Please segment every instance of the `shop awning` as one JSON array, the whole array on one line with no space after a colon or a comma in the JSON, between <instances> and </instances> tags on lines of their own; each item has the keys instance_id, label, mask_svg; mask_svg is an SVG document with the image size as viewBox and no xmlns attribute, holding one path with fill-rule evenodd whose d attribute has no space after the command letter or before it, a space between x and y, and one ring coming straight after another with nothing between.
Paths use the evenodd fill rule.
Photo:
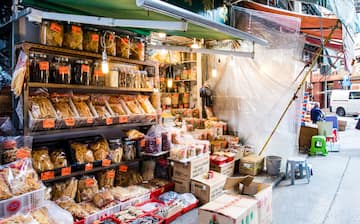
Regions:
<instances>
[{"instance_id":1,"label":"shop awning","mask_svg":"<svg viewBox=\"0 0 360 224\"><path fill-rule=\"evenodd\" d=\"M294 17L301 19L301 32L308 35L319 38L326 38L330 33L333 27L340 21L336 18L321 17L317 16L301 14L264 5L253 2L243 1L240 6L251 9L261 11L277 14L289 16ZM331 39L336 40L342 40L342 27L340 24L332 35Z\"/></svg>"},{"instance_id":2,"label":"shop awning","mask_svg":"<svg viewBox=\"0 0 360 224\"><path fill-rule=\"evenodd\" d=\"M140 8L136 4L136 0L75 0L23 0L22 5L31 7L42 10L70 14L104 17L119 19L150 20L155 21L182 21L182 19L173 17L166 13L159 13ZM208 19L207 24L201 24L188 21L188 26L186 32L180 31L166 31L167 34L187 37L192 38L203 38L207 40L244 39L249 40L262 45L266 44L266 41L244 32L229 26L217 23ZM152 30L144 28L140 29L132 29L128 27L130 30L144 34L148 34ZM211 23L216 23L217 29L211 28ZM193 13L195 16L199 16L197 14Z\"/></svg>"}]
</instances>

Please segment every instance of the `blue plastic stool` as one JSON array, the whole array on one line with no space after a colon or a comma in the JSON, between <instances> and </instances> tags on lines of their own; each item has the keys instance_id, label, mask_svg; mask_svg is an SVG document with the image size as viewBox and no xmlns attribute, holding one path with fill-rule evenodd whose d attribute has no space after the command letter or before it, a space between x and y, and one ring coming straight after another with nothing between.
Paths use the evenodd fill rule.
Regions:
<instances>
[{"instance_id":1,"label":"blue plastic stool","mask_svg":"<svg viewBox=\"0 0 360 224\"><path fill-rule=\"evenodd\" d=\"M309 167L306 159L301 157L292 157L287 159L286 168L285 178L288 178L288 173L289 165L290 163L290 169L291 185L294 185L295 181L295 174L296 170L299 170L300 174L300 178L304 178L304 170L306 174L307 175L305 175L309 184L310 183L310 179L311 173L310 167Z\"/></svg>"}]
</instances>

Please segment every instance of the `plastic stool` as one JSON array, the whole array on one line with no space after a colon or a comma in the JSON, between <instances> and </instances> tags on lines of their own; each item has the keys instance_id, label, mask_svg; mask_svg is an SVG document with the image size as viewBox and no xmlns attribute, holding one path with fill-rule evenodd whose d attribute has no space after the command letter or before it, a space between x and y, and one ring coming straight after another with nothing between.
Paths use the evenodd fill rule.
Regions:
<instances>
[{"instance_id":1,"label":"plastic stool","mask_svg":"<svg viewBox=\"0 0 360 224\"><path fill-rule=\"evenodd\" d=\"M328 152L326 148L326 137L324 136L316 135L318 136L313 136L311 142L310 153L308 153L312 156L317 155L315 154L320 153L324 156L325 156L329 153Z\"/></svg>"},{"instance_id":2,"label":"plastic stool","mask_svg":"<svg viewBox=\"0 0 360 224\"><path fill-rule=\"evenodd\" d=\"M310 179L311 171L306 159L301 157L294 157L292 158L288 158L286 165L286 169L285 178L288 178L288 173L289 163L290 165L290 169L291 185L294 185L295 181L295 173L298 168L300 173L300 178L304 178L304 170L305 172L308 183L310 183Z\"/></svg>"}]
</instances>

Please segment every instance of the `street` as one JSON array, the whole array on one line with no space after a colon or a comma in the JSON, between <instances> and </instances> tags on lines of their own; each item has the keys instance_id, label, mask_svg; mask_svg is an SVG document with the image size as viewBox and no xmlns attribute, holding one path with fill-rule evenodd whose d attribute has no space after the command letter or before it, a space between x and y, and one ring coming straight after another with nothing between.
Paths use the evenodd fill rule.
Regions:
<instances>
[{"instance_id":1,"label":"street","mask_svg":"<svg viewBox=\"0 0 360 224\"><path fill-rule=\"evenodd\" d=\"M355 129L356 120L352 117L342 118L348 121L346 132L339 132L341 144L340 152L330 152L327 157L317 156L308 158L309 162L312 166L314 174L309 185L305 180L297 180L295 185L291 186L288 180L282 182L274 189L273 196L273 224L333 224L337 223L356 224L360 224L360 191L357 189L360 184L360 130Z\"/></svg>"}]
</instances>

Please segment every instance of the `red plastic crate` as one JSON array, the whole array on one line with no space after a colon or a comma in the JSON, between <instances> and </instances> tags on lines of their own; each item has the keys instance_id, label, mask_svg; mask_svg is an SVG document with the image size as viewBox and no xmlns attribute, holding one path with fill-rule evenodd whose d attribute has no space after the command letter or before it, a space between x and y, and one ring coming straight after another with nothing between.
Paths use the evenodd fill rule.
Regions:
<instances>
[{"instance_id":1,"label":"red plastic crate","mask_svg":"<svg viewBox=\"0 0 360 224\"><path fill-rule=\"evenodd\" d=\"M100 219L100 221L102 221L109 220L109 219L114 222L118 224L121 224L121 221L116 218L115 217L111 215L112 216L106 216Z\"/></svg>"},{"instance_id":2,"label":"red plastic crate","mask_svg":"<svg viewBox=\"0 0 360 224\"><path fill-rule=\"evenodd\" d=\"M184 214L190 211L198 206L199 201L194 202L196 203L191 204L188 206L184 208L183 207L182 214Z\"/></svg>"},{"instance_id":3,"label":"red plastic crate","mask_svg":"<svg viewBox=\"0 0 360 224\"><path fill-rule=\"evenodd\" d=\"M83 219L84 220L75 221L74 224L85 224L85 220Z\"/></svg>"},{"instance_id":4,"label":"red plastic crate","mask_svg":"<svg viewBox=\"0 0 360 224\"><path fill-rule=\"evenodd\" d=\"M173 190L174 190L175 184L174 182L171 182L167 184L162 187L158 188L154 190L150 193L150 198L158 198L158 196L165 192L167 192Z\"/></svg>"},{"instance_id":5,"label":"red plastic crate","mask_svg":"<svg viewBox=\"0 0 360 224\"><path fill-rule=\"evenodd\" d=\"M134 206L139 207L140 207L148 203L156 202L157 203L161 204L163 206L165 205L162 201L154 199L150 199L150 200L145 201L141 203L139 203ZM159 209L160 208L157 208L151 211L146 211L148 212L142 211L146 214L156 213Z\"/></svg>"}]
</instances>

